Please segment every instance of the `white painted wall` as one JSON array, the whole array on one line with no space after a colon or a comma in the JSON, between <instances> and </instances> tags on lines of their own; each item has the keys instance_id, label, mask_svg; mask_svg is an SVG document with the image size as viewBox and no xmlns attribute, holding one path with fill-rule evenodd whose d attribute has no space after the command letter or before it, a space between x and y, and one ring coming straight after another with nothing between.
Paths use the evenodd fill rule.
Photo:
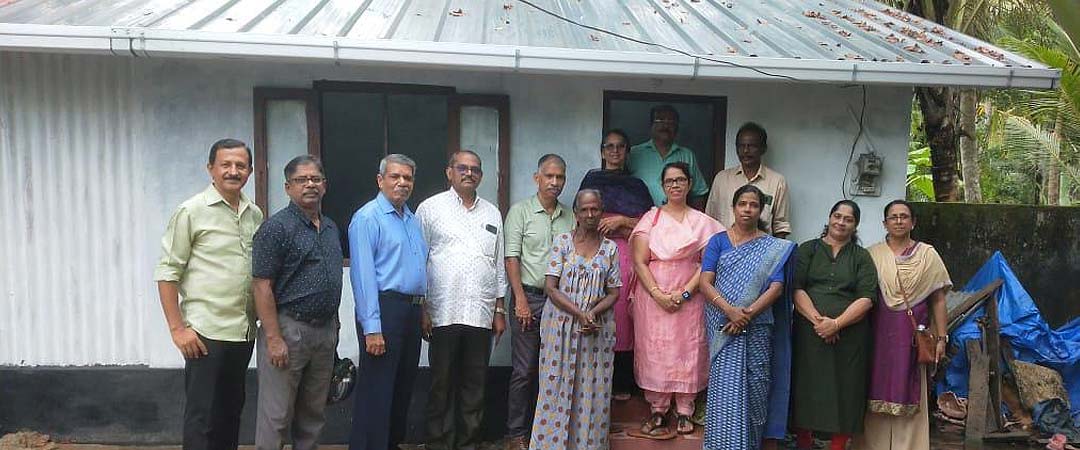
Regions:
<instances>
[{"instance_id":1,"label":"white painted wall","mask_svg":"<svg viewBox=\"0 0 1080 450\"><path fill-rule=\"evenodd\" d=\"M786 175L792 192L793 239L802 240L815 236L826 221L828 207L840 197L840 178L858 125L847 108L859 109L860 88L773 83L536 76L323 65L286 65L225 60L191 61L0 53L0 168L2 247L0 326L0 365L146 364L155 367L180 367L183 361L170 342L150 276L159 253L159 235L176 205L209 183L204 167L207 149L214 140L227 136L253 142L252 91L254 87L308 87L318 79L390 82L454 86L461 93L497 93L510 95L512 128L511 199L517 201L535 192L529 176L539 155L550 152L561 153L569 162L567 203L586 170L597 166L604 89L728 96L727 164L734 165L734 132L743 121L754 120L768 128L770 148L765 163ZM909 88L869 87L865 130L884 160L883 196L856 199L864 208L863 241L868 244L881 239L880 208L892 198L903 198L911 93ZM358 350L352 318L352 301L346 278L340 353L354 358ZM84 184L99 182L101 165L127 164L109 195L86 197ZM509 365L507 336L493 355L493 364ZM444 161L418 161L421 171L441 169ZM78 155L64 172L54 171L55 161ZM88 92L83 80L89 67L97 80ZM94 241L91 252L72 251ZM249 181L248 194L254 196L254 183ZM71 311L88 311L89 319Z\"/></svg>"}]
</instances>

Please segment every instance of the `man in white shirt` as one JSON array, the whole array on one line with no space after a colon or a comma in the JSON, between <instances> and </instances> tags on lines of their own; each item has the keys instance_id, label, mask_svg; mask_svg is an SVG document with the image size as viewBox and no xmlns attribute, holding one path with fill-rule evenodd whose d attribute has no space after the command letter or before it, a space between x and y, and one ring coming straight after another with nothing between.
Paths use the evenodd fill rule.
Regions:
<instances>
[{"instance_id":1,"label":"man in white shirt","mask_svg":"<svg viewBox=\"0 0 1080 450\"><path fill-rule=\"evenodd\" d=\"M432 382L427 404L427 448L433 450L476 449L480 441L480 429L483 419L484 391L492 341L497 342L506 326L503 302L507 286L504 261L502 215L493 204L476 196L483 175L480 157L469 150L459 150L451 156L446 173L452 188L420 203L416 213L429 249L427 268L427 297L422 317L423 334L429 341L429 360Z\"/></svg>"}]
</instances>

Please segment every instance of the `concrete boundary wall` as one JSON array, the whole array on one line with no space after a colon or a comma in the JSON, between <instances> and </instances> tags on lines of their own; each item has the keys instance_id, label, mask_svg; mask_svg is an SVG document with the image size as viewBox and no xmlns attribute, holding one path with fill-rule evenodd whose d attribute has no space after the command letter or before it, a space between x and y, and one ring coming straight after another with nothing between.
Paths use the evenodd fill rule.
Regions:
<instances>
[{"instance_id":1,"label":"concrete boundary wall","mask_svg":"<svg viewBox=\"0 0 1080 450\"><path fill-rule=\"evenodd\" d=\"M916 238L934 245L944 260L954 283L960 288L967 282L994 252L1000 250L1039 308L1045 320L1055 328L1080 314L1080 207L1053 207L1010 205L988 205L929 203L914 204L919 219L914 233ZM870 217L864 210L864 225L871 223L865 218Z\"/></svg>"}]
</instances>

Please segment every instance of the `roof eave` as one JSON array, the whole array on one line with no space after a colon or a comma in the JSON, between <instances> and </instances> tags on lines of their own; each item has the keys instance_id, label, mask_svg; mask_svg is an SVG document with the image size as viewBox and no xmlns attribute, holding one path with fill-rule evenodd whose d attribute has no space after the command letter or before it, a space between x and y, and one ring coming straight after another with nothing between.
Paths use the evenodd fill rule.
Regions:
<instances>
[{"instance_id":1,"label":"roof eave","mask_svg":"<svg viewBox=\"0 0 1080 450\"><path fill-rule=\"evenodd\" d=\"M327 62L339 64L371 64L530 73L573 74L714 80L726 79L791 81L790 77L802 82L820 82L848 84L939 85L1052 89L1058 86L1061 71L1040 67L975 66L846 60L840 61L721 56L709 56L710 60L674 54L478 44L389 40L359 40L336 37L231 33L133 28L14 24L0 24L0 49L11 51L103 54L136 57L234 58L289 62Z\"/></svg>"}]
</instances>

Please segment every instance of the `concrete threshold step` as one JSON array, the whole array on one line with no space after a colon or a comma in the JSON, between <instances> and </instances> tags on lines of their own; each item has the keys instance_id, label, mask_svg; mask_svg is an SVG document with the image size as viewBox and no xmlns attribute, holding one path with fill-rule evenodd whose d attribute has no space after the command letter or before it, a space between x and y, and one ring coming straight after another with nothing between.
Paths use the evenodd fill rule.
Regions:
<instances>
[{"instance_id":1,"label":"concrete threshold step","mask_svg":"<svg viewBox=\"0 0 1080 450\"><path fill-rule=\"evenodd\" d=\"M685 435L681 435L669 440L656 440L629 436L623 431L611 434L609 439L610 445L610 450L700 450L703 445L703 431L701 427L698 427L693 434ZM624 422L616 424L623 427L623 430L640 428L641 421L636 422Z\"/></svg>"}]
</instances>

